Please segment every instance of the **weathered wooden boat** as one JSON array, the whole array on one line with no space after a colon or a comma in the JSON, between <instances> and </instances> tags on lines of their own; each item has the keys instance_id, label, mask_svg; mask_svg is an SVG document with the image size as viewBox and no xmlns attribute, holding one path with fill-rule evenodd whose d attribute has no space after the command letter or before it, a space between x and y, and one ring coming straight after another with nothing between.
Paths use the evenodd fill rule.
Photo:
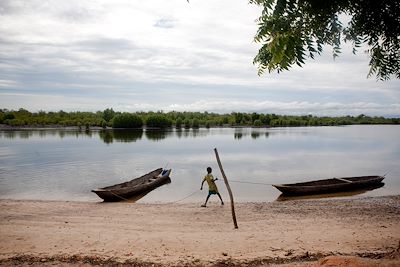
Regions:
<instances>
[{"instance_id":1,"label":"weathered wooden boat","mask_svg":"<svg viewBox=\"0 0 400 267\"><path fill-rule=\"evenodd\" d=\"M272 185L279 190L285 195L302 195L321 194L337 192L341 192L357 190L364 188L366 188L380 184L384 178L384 176L362 176L358 177L353 177L335 178L305 182L289 184Z\"/></svg>"},{"instance_id":2,"label":"weathered wooden boat","mask_svg":"<svg viewBox=\"0 0 400 267\"><path fill-rule=\"evenodd\" d=\"M122 183L111 186L106 187L93 190L92 191L105 201L116 201L127 200L127 199L150 191L166 183L170 180L169 176L172 169L166 170L159 168L140 177L127 182Z\"/></svg>"},{"instance_id":3,"label":"weathered wooden boat","mask_svg":"<svg viewBox=\"0 0 400 267\"><path fill-rule=\"evenodd\" d=\"M382 187L385 185L382 181L380 184L364 187L362 188L349 191L329 192L325 193L321 193L302 195L295 195L281 194L277 197L276 201L283 201L302 200L317 199L332 198L351 197L367 193L368 192Z\"/></svg>"}]
</instances>

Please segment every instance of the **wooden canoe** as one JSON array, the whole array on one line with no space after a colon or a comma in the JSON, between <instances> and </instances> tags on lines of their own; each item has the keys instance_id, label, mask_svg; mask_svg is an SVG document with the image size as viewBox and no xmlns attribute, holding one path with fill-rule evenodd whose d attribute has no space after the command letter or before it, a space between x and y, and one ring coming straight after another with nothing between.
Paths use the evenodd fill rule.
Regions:
<instances>
[{"instance_id":1,"label":"wooden canoe","mask_svg":"<svg viewBox=\"0 0 400 267\"><path fill-rule=\"evenodd\" d=\"M300 183L288 184L273 185L285 195L302 195L321 194L337 192L341 192L357 190L377 185L381 183L385 176L361 176L359 177L353 177L335 178L305 182Z\"/></svg>"},{"instance_id":2,"label":"wooden canoe","mask_svg":"<svg viewBox=\"0 0 400 267\"><path fill-rule=\"evenodd\" d=\"M140 177L127 182L122 183L111 186L106 187L93 190L92 191L105 201L116 201L127 200L127 199L150 191L166 183L170 180L169 176L171 172L171 169L167 170L163 170L162 167Z\"/></svg>"}]
</instances>

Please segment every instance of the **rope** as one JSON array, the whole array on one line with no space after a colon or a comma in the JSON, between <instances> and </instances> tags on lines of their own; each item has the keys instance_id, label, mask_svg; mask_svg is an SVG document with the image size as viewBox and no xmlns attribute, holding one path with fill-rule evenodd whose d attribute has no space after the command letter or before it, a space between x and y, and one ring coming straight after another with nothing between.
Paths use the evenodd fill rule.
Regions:
<instances>
[{"instance_id":1,"label":"rope","mask_svg":"<svg viewBox=\"0 0 400 267\"><path fill-rule=\"evenodd\" d=\"M263 185L267 185L269 186L274 184L267 183L263 183L251 182L239 181L233 180L229 180L229 182L241 183L248 184L252 184Z\"/></svg>"},{"instance_id":2,"label":"rope","mask_svg":"<svg viewBox=\"0 0 400 267\"><path fill-rule=\"evenodd\" d=\"M195 191L192 193L181 199L171 202L164 203L167 204L173 204L184 200L190 197L199 192L197 189L196 191Z\"/></svg>"},{"instance_id":3,"label":"rope","mask_svg":"<svg viewBox=\"0 0 400 267\"><path fill-rule=\"evenodd\" d=\"M164 203L162 204L172 204L180 202L188 198L193 196L194 195L199 192L199 190L195 190L195 191L191 193L183 198L179 199L175 201ZM248 184L263 185L267 185L269 186L273 184L266 183L248 182L243 181L229 180L229 182L241 183ZM110 193L121 199L129 202L130 200L119 195L115 193L110 190Z\"/></svg>"},{"instance_id":4,"label":"rope","mask_svg":"<svg viewBox=\"0 0 400 267\"><path fill-rule=\"evenodd\" d=\"M116 196L121 199L129 202L130 200L119 195L110 190L109 192L115 196Z\"/></svg>"},{"instance_id":5,"label":"rope","mask_svg":"<svg viewBox=\"0 0 400 267\"><path fill-rule=\"evenodd\" d=\"M167 204L173 204L184 200L194 195L200 191L197 190L195 191L181 199L175 201L164 203ZM263 183L247 182L242 181L230 180L228 181L231 182L242 183L249 184L266 185L270 186L271 185L273 184Z\"/></svg>"},{"instance_id":6,"label":"rope","mask_svg":"<svg viewBox=\"0 0 400 267\"><path fill-rule=\"evenodd\" d=\"M195 191L181 199L175 201L164 203L162 204L173 204L184 200L192 196L198 192L198 190ZM131 202L131 200L123 197L117 194L110 190L109 192L115 196L125 201L130 202Z\"/></svg>"},{"instance_id":7,"label":"rope","mask_svg":"<svg viewBox=\"0 0 400 267\"><path fill-rule=\"evenodd\" d=\"M173 204L184 200L194 195L200 191L197 190L192 193L181 199L171 202L164 203L167 204ZM241 181L229 180L229 182L243 183L248 184L254 184L263 185L267 185L269 186L273 184L264 183L260 183L248 182Z\"/></svg>"}]
</instances>

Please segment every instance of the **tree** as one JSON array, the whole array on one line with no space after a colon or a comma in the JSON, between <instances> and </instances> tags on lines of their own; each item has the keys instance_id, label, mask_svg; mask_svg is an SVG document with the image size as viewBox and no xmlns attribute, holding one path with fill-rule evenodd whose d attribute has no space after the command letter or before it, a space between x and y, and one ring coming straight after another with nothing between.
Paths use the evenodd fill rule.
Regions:
<instances>
[{"instance_id":1,"label":"tree","mask_svg":"<svg viewBox=\"0 0 400 267\"><path fill-rule=\"evenodd\" d=\"M181 128L183 123L183 120L181 118L177 118L176 123L176 128Z\"/></svg>"},{"instance_id":2,"label":"tree","mask_svg":"<svg viewBox=\"0 0 400 267\"><path fill-rule=\"evenodd\" d=\"M262 124L261 120L257 119L255 121L254 119L253 125L258 127L261 126L262 126Z\"/></svg>"},{"instance_id":3,"label":"tree","mask_svg":"<svg viewBox=\"0 0 400 267\"><path fill-rule=\"evenodd\" d=\"M191 127L191 123L189 119L185 119L183 123L184 123L184 127L187 129L189 129Z\"/></svg>"},{"instance_id":4,"label":"tree","mask_svg":"<svg viewBox=\"0 0 400 267\"><path fill-rule=\"evenodd\" d=\"M242 113L236 112L238 113L234 112L231 114L234 116L235 122L236 124L240 124L242 122L243 118L244 115Z\"/></svg>"},{"instance_id":5,"label":"tree","mask_svg":"<svg viewBox=\"0 0 400 267\"><path fill-rule=\"evenodd\" d=\"M108 108L106 109L102 112L102 116L105 121L108 122L112 120L115 115L115 113L113 109Z\"/></svg>"},{"instance_id":6,"label":"tree","mask_svg":"<svg viewBox=\"0 0 400 267\"><path fill-rule=\"evenodd\" d=\"M143 124L143 120L138 115L129 113L124 113L116 115L115 115L112 121L113 128L138 128L142 127Z\"/></svg>"},{"instance_id":7,"label":"tree","mask_svg":"<svg viewBox=\"0 0 400 267\"><path fill-rule=\"evenodd\" d=\"M199 128L200 127L200 123L198 119L196 118L195 117L192 121L192 128Z\"/></svg>"},{"instance_id":8,"label":"tree","mask_svg":"<svg viewBox=\"0 0 400 267\"><path fill-rule=\"evenodd\" d=\"M370 70L368 76L374 75L381 80L388 80L392 74L400 79L400 0L333 0L329 1L313 0L250 0L250 3L258 4L264 8L258 20L259 28L255 37L255 41L263 44L253 62L259 65L259 76L267 70L271 72L275 70L279 73L290 68L295 64L302 66L305 62L306 57L314 58L315 54L321 54L324 45L329 45L333 47L333 58L337 57L340 53L341 41L352 42L354 54L363 43L369 46L367 52L370 57ZM340 15L346 15L351 17L350 22L345 26L339 18Z\"/></svg>"},{"instance_id":9,"label":"tree","mask_svg":"<svg viewBox=\"0 0 400 267\"><path fill-rule=\"evenodd\" d=\"M157 113L158 114L153 114L148 117L146 121L146 125L147 127L164 128L170 127L172 126L172 122L166 115Z\"/></svg>"}]
</instances>

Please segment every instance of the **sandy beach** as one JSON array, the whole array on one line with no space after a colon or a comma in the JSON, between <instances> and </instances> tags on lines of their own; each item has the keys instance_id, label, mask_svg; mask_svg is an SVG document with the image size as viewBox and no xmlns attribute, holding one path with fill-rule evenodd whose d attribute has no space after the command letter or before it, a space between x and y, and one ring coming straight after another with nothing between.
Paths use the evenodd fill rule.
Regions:
<instances>
[{"instance_id":1,"label":"sandy beach","mask_svg":"<svg viewBox=\"0 0 400 267\"><path fill-rule=\"evenodd\" d=\"M239 229L234 229L231 217L230 205L220 206L216 200L210 201L208 208L200 208L201 203L175 204L98 203L84 202L32 201L0 200L0 262L2 266L26 265L31 264L39 266L47 265L78 266L106 265L159 266L309 266L400 266L399 252L400 238L400 196L388 196L370 198L348 199L302 200L265 203L239 203L235 205ZM336 265L328 264L336 261Z\"/></svg>"}]
</instances>

